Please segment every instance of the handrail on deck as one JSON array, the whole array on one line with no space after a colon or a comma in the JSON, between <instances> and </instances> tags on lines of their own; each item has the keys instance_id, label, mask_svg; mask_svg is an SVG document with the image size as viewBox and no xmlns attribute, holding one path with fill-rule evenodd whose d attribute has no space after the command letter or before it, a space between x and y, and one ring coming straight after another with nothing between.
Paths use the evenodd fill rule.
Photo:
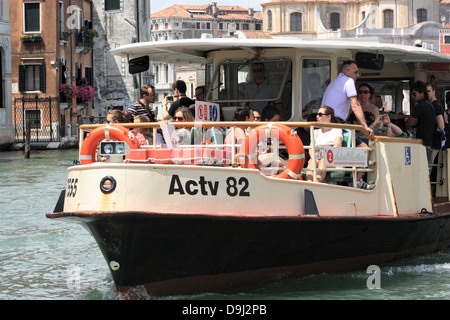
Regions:
<instances>
[{"instance_id":1,"label":"handrail on deck","mask_svg":"<svg viewBox=\"0 0 450 320\"><path fill-rule=\"evenodd\" d=\"M363 126L358 125L335 123L309 122L257 122L235 121L211 122L170 122L164 121L160 122L134 123L120 123L121 126L128 128L153 128L153 137L156 137L158 128L163 124L170 124L177 128L184 127L199 127L203 128L222 127L231 127L232 143L226 145L232 149L231 160L232 158L234 167L240 154L236 154L235 149L241 145L236 143L235 144L234 133L236 127L254 127L277 123L285 125L292 128L310 128L311 146L304 146L304 150L312 149L313 160L315 160L315 150L324 147L316 146L314 142L315 138L313 133L315 128L326 127L346 129L351 131L351 147L356 148L356 131L360 131L367 136L368 132ZM327 168L319 170L328 172L337 171L352 172L353 180L353 185L356 186L358 172L374 172L373 164L369 163L372 168L359 169L355 167L347 168ZM85 131L89 131L99 127L104 127L108 124L84 124L79 126L80 132L80 146L83 141ZM316 161L313 161L313 181L317 183L317 172ZM226 144L216 144L212 145L199 145L199 147L212 148L222 147ZM153 139L153 147L156 147L156 139ZM368 151L373 151L369 146ZM307 171L312 169L303 168ZM244 163L248 163L248 159Z\"/></svg>"}]
</instances>

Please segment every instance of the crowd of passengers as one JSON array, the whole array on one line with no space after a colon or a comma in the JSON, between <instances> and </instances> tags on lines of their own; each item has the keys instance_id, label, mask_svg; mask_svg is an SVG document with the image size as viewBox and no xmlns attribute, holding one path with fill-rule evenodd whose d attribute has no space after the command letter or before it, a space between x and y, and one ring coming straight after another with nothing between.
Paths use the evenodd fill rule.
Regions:
<instances>
[{"instance_id":1,"label":"crowd of passengers","mask_svg":"<svg viewBox=\"0 0 450 320\"><path fill-rule=\"evenodd\" d=\"M367 147L368 140L374 136L409 137L420 139L427 148L428 163L434 163L438 150L431 148L433 132L438 128L444 131L449 128L448 117L436 96L435 87L432 83L426 83L418 81L413 84L411 91L414 104L411 108L411 114L407 116L400 114L395 120L391 120L389 113L384 112L380 96L375 93L373 88L367 83L356 84L359 74L357 63L353 61L347 61L342 64L338 77L329 83L321 92L322 96L315 100L318 110L309 114L306 121L358 124L365 128L365 132L357 132L356 143L358 147ZM155 87L151 85L146 85L141 88L141 98L130 106L127 111L110 110L107 117L109 123L134 122L156 122L156 117L150 105L156 101ZM164 119L179 122L192 122L195 118L194 109L195 101L186 96L186 84L181 80L177 80L172 85L174 96L164 98L162 113ZM281 121L285 119L279 104L274 101L261 110L253 108L248 104L242 104L235 109L233 121ZM342 129L322 128L314 130L316 146L341 146L343 138L343 133ZM152 129L137 128L132 130L139 144L153 144ZM235 142L239 144L251 132L251 127L242 126L235 129ZM299 128L297 131L304 145L310 145L309 131ZM199 101L204 101L204 86L195 89L195 98ZM324 168L323 158L320 149L315 158L317 168ZM374 186L359 179L358 183L361 188L370 189ZM317 181L323 181L326 172L318 170ZM164 138L159 130L156 139L158 144L164 143ZM232 143L229 129L225 135L224 143ZM311 168L311 154L307 154L305 166ZM306 178L312 180L311 171L308 171ZM414 135L407 134L413 126Z\"/></svg>"}]
</instances>

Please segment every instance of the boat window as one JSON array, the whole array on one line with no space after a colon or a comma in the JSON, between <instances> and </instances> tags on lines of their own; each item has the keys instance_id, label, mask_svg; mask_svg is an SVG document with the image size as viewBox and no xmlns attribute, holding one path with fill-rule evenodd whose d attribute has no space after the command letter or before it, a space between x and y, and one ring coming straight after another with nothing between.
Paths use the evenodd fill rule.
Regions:
<instances>
[{"instance_id":1,"label":"boat window","mask_svg":"<svg viewBox=\"0 0 450 320\"><path fill-rule=\"evenodd\" d=\"M214 68L212 62L208 63L207 63L205 67L205 88L209 88L212 81ZM206 93L205 91L205 95L206 97Z\"/></svg>"},{"instance_id":2,"label":"boat window","mask_svg":"<svg viewBox=\"0 0 450 320\"><path fill-rule=\"evenodd\" d=\"M303 119L307 119L312 113L316 113L320 107L323 95L325 91L326 87L330 80L331 68L331 61L327 59L303 59L302 64L302 111Z\"/></svg>"},{"instance_id":3,"label":"boat window","mask_svg":"<svg viewBox=\"0 0 450 320\"><path fill-rule=\"evenodd\" d=\"M230 61L220 64L214 77L212 89L209 93L207 100L215 102L219 104L224 115L225 120L231 120L233 116L235 108L240 104L248 103L252 108L260 111L269 104L273 104L281 108L286 116L291 113L291 62L286 59L277 59L275 60L239 61Z\"/></svg>"},{"instance_id":4,"label":"boat window","mask_svg":"<svg viewBox=\"0 0 450 320\"><path fill-rule=\"evenodd\" d=\"M373 103L383 112L399 114L399 113L408 114L410 113L410 91L411 81L407 80L361 80L357 82L356 87L358 87L360 83L368 83L372 87L374 92Z\"/></svg>"}]
</instances>

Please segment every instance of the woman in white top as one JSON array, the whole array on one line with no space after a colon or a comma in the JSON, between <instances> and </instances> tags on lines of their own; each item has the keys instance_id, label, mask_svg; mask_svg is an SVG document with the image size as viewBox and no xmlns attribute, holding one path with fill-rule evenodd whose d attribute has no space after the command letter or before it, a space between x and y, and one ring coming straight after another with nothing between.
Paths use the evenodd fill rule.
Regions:
<instances>
[{"instance_id":1,"label":"woman in white top","mask_svg":"<svg viewBox=\"0 0 450 320\"><path fill-rule=\"evenodd\" d=\"M341 147L343 138L343 133L342 129L330 128L320 128L314 130L314 138L316 147L322 147L326 146ZM317 122L334 123L338 122L334 115L334 110L330 107L326 106L322 106L318 111L316 116ZM315 157L316 163L316 168L320 169L325 167L325 160L323 156L324 150L323 148L317 148ZM318 170L317 173L317 180L318 182L322 181L325 177L327 171L322 171ZM309 150L311 158L308 163L308 168L311 169L313 168L313 160L312 149ZM308 181L313 181L313 171L308 171L306 176ZM311 147L313 142L311 138Z\"/></svg>"}]
</instances>

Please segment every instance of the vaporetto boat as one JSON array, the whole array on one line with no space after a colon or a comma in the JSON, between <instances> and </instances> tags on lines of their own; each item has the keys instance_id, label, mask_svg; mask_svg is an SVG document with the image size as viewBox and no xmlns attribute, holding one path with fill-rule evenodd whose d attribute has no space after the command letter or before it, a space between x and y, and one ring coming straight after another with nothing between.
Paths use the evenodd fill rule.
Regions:
<instances>
[{"instance_id":1,"label":"vaporetto boat","mask_svg":"<svg viewBox=\"0 0 450 320\"><path fill-rule=\"evenodd\" d=\"M307 76L313 72L320 74L324 82L337 76L340 63L364 53L359 66L362 79L375 85L390 104L393 117L401 113L410 84L417 79L425 80L433 75L444 93L447 86L447 73L438 71L449 67L450 57L421 48L375 43L332 41L295 41L235 39L197 39L132 44L113 50L113 54L132 58L144 56L156 61L203 67L207 76L205 101L197 102L196 109L211 105L221 109L222 121L171 122L110 125L81 125L80 130L80 164L69 167L67 183L54 212L46 214L48 218L63 218L79 222L90 231L97 242L111 271L118 292L125 293L134 288L144 288L151 296L211 292L236 291L248 286L286 277L297 277L309 274L361 269L410 256L443 250L450 245L450 217L447 150L439 151L438 183L430 182L426 151L420 140L378 136L368 142L368 149L356 146L356 135L365 129L358 125L305 122L308 112L314 112L314 106L308 105L309 94L306 82ZM342 147L325 149L326 154L332 154L325 182L306 181L305 153L321 148L302 142L299 131L310 133L321 125L342 128L348 134ZM242 102L252 103L279 101L288 121L273 122L241 122L229 121L235 108ZM265 63L267 76L277 88L276 95L260 99L242 95L242 83L251 81L250 66L256 62ZM165 145L136 146L129 128L148 127L165 133ZM271 155L277 157L283 152L287 154L287 165L266 172L257 158L267 150L267 140L272 142ZM224 133L240 126L253 128L241 144L224 144ZM357 189L356 184L359 175L375 186L372 190ZM188 139L180 138L176 131L178 127L188 128L192 134ZM431 185L436 185L436 199L432 198ZM101 161L101 156L109 156L109 161ZM316 178L316 166L311 169ZM273 146L280 144L280 152Z\"/></svg>"}]
</instances>

